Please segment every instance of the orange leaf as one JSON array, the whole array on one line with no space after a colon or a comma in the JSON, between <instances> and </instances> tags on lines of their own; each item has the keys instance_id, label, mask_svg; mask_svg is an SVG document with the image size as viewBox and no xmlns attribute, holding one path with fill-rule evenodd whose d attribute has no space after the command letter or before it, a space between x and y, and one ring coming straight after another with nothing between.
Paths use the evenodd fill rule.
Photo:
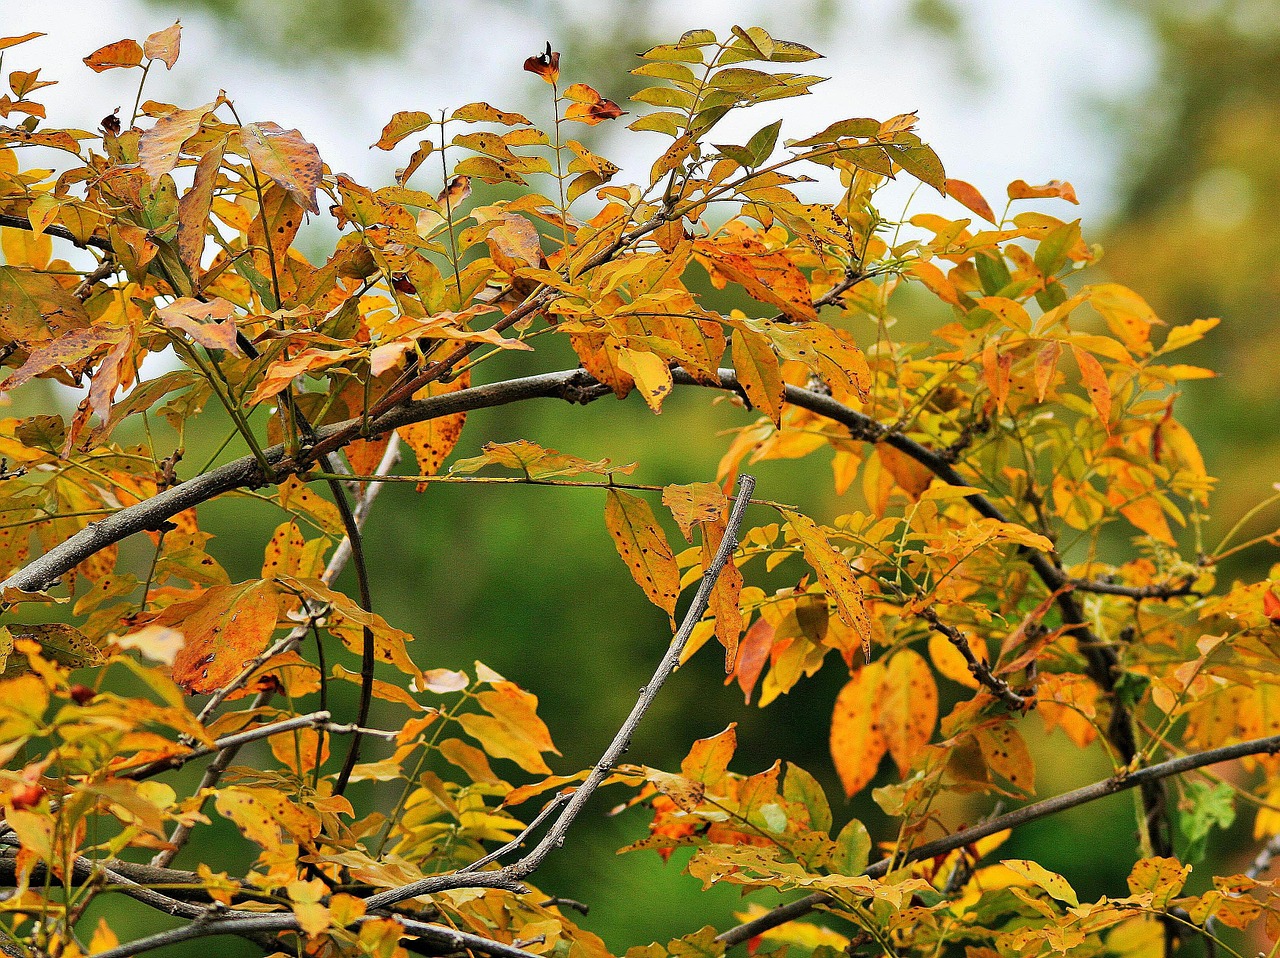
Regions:
<instances>
[{"instance_id":1,"label":"orange leaf","mask_svg":"<svg viewBox=\"0 0 1280 958\"><path fill-rule=\"evenodd\" d=\"M417 457L420 474L435 475L458 443L466 420L466 412L464 411L400 427L396 431ZM414 399L423 399L459 391L470 386L469 370L449 383L431 382L414 394ZM416 488L421 492L426 486L420 482Z\"/></svg>"},{"instance_id":2,"label":"orange leaf","mask_svg":"<svg viewBox=\"0 0 1280 958\"><path fill-rule=\"evenodd\" d=\"M789 511L782 511L801 545L807 562L817 574L828 596L835 605L838 615L845 624L856 630L862 640L865 659L870 660L872 627L865 605L865 598L848 559L834 547L812 519L802 514Z\"/></svg>"},{"instance_id":3,"label":"orange leaf","mask_svg":"<svg viewBox=\"0 0 1280 958\"><path fill-rule=\"evenodd\" d=\"M179 57L181 26L179 20L171 26L148 36L143 45L143 52L146 57L159 60L165 63L167 69L172 69Z\"/></svg>"},{"instance_id":4,"label":"orange leaf","mask_svg":"<svg viewBox=\"0 0 1280 958\"><path fill-rule=\"evenodd\" d=\"M1030 793L1034 790L1035 767L1032 758L1022 737L1011 723L1003 722L975 729L973 735L989 769L1001 776L1023 792Z\"/></svg>"},{"instance_id":5,"label":"orange leaf","mask_svg":"<svg viewBox=\"0 0 1280 958\"><path fill-rule=\"evenodd\" d=\"M1081 373L1082 382L1106 429L1110 433L1110 416L1112 401L1112 396L1106 373L1098 360L1092 354L1073 344L1072 349Z\"/></svg>"},{"instance_id":6,"label":"orange leaf","mask_svg":"<svg viewBox=\"0 0 1280 958\"><path fill-rule=\"evenodd\" d=\"M514 683L504 681L496 683L493 689L479 693L477 699L488 715L469 713L458 716L457 720L468 734L479 741L489 755L514 761L526 771L537 774L551 774L551 770L542 758L540 753L549 752L558 755L546 726L536 714L537 696L516 687Z\"/></svg>"},{"instance_id":7,"label":"orange leaf","mask_svg":"<svg viewBox=\"0 0 1280 958\"><path fill-rule=\"evenodd\" d=\"M193 600L170 605L152 620L155 624L169 627L183 633L186 643L173 661L173 680L190 694L208 693L224 687L243 670L245 663L262 651L276 627L277 615L276 591L272 581L251 580L235 585L210 587Z\"/></svg>"},{"instance_id":8,"label":"orange leaf","mask_svg":"<svg viewBox=\"0 0 1280 958\"><path fill-rule=\"evenodd\" d=\"M739 645L734 671L726 680L726 684L735 677L744 694L745 702L749 705L752 692L766 662L768 662L775 637L775 627L762 616L748 630Z\"/></svg>"},{"instance_id":9,"label":"orange leaf","mask_svg":"<svg viewBox=\"0 0 1280 958\"><path fill-rule=\"evenodd\" d=\"M1008 186L1008 195L1011 200L1031 198L1045 198L1056 197L1078 205L1078 200L1073 187L1069 182L1054 180L1042 185L1033 186L1021 179L1017 179Z\"/></svg>"},{"instance_id":10,"label":"orange leaf","mask_svg":"<svg viewBox=\"0 0 1280 958\"><path fill-rule=\"evenodd\" d=\"M227 138L224 136L203 154L197 165L192 186L179 200L178 211L178 245L180 258L193 278L199 275L200 260L206 243L206 227L209 219L217 178L223 159Z\"/></svg>"},{"instance_id":11,"label":"orange leaf","mask_svg":"<svg viewBox=\"0 0 1280 958\"><path fill-rule=\"evenodd\" d=\"M1043 402L1049 388L1052 383L1061 351L1061 344L1055 340L1045 344L1037 354L1035 369L1035 379L1037 390L1037 402Z\"/></svg>"},{"instance_id":12,"label":"orange leaf","mask_svg":"<svg viewBox=\"0 0 1280 958\"><path fill-rule=\"evenodd\" d=\"M697 740L681 763L681 774L686 778L713 787L719 784L726 775L729 763L736 749L736 723L732 723L723 731L713 736Z\"/></svg>"},{"instance_id":13,"label":"orange leaf","mask_svg":"<svg viewBox=\"0 0 1280 958\"><path fill-rule=\"evenodd\" d=\"M430 126L436 120L431 114L419 111L402 111L394 114L383 129L380 138L373 146L383 150L390 150L403 139Z\"/></svg>"},{"instance_id":14,"label":"orange leaf","mask_svg":"<svg viewBox=\"0 0 1280 958\"><path fill-rule=\"evenodd\" d=\"M281 187L287 190L302 207L313 213L319 212L316 194L323 171L323 163L315 146L304 139L298 130L284 130L273 122L249 123L241 128L242 141L257 171L269 177Z\"/></svg>"},{"instance_id":15,"label":"orange leaf","mask_svg":"<svg viewBox=\"0 0 1280 958\"><path fill-rule=\"evenodd\" d=\"M739 327L734 330L731 342L732 361L740 384L744 390L751 405L765 414L776 426L780 426L784 399L785 385L782 379L780 363L768 337L744 327Z\"/></svg>"},{"instance_id":16,"label":"orange leaf","mask_svg":"<svg viewBox=\"0 0 1280 958\"><path fill-rule=\"evenodd\" d=\"M156 312L155 317L165 327L183 332L193 341L209 349L227 350L237 352L235 312L233 304L219 297L203 302L184 296Z\"/></svg>"},{"instance_id":17,"label":"orange leaf","mask_svg":"<svg viewBox=\"0 0 1280 958\"><path fill-rule=\"evenodd\" d=\"M890 659L883 682L880 709L881 724L888 748L898 767L902 778L906 777L915 758L932 736L937 718L938 692L932 672L923 658L912 649L902 649Z\"/></svg>"},{"instance_id":18,"label":"orange leaf","mask_svg":"<svg viewBox=\"0 0 1280 958\"><path fill-rule=\"evenodd\" d=\"M812 304L808 282L801 271L784 253L768 250L763 243L747 232L696 241L694 246L699 258L712 272L713 281L717 274L739 284L756 300L775 306L794 321L814 321L818 318Z\"/></svg>"},{"instance_id":19,"label":"orange leaf","mask_svg":"<svg viewBox=\"0 0 1280 958\"><path fill-rule=\"evenodd\" d=\"M879 703L885 672L884 666L878 662L861 668L839 693L833 710L830 738L830 749L835 766L847 797L852 797L874 778L881 759L887 751L888 744L880 724Z\"/></svg>"},{"instance_id":20,"label":"orange leaf","mask_svg":"<svg viewBox=\"0 0 1280 958\"><path fill-rule=\"evenodd\" d=\"M607 493L605 522L620 555L629 568L633 577L653 603L668 613L673 629L675 625L674 613L680 589L680 574L670 547L647 502L633 494L610 488Z\"/></svg>"},{"instance_id":21,"label":"orange leaf","mask_svg":"<svg viewBox=\"0 0 1280 958\"><path fill-rule=\"evenodd\" d=\"M175 110L159 118L151 129L144 131L139 139L138 153L139 165L148 174L153 189L163 175L173 170L177 163L183 144L198 132L203 121L222 100L220 99L193 109L185 110Z\"/></svg>"},{"instance_id":22,"label":"orange leaf","mask_svg":"<svg viewBox=\"0 0 1280 958\"><path fill-rule=\"evenodd\" d=\"M953 178L948 178L945 183L945 193L979 216L996 225L999 225L989 204L978 190L966 181Z\"/></svg>"},{"instance_id":23,"label":"orange leaf","mask_svg":"<svg viewBox=\"0 0 1280 958\"><path fill-rule=\"evenodd\" d=\"M134 39L123 39L102 47L83 59L84 63L97 73L116 68L127 68L140 66L144 55L143 49Z\"/></svg>"}]
</instances>

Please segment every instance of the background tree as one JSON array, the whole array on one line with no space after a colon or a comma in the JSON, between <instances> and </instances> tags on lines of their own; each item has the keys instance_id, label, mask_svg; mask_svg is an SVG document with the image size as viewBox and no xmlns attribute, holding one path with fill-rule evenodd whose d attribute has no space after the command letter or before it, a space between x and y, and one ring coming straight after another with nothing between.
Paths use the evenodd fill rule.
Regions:
<instances>
[{"instance_id":1,"label":"background tree","mask_svg":"<svg viewBox=\"0 0 1280 958\"><path fill-rule=\"evenodd\" d=\"M1026 200L1076 200L1069 183L1013 184L1000 214L914 134L915 116L844 120L780 147L779 123L722 144L716 126L733 111L808 92L813 51L755 28L693 33L645 52L635 102L657 107L629 124L670 138L644 186L614 185L616 168L569 132L622 118L617 103L566 77L550 45L523 64L549 88L546 129L486 103L393 116L376 145L406 156L394 184L374 191L328 169L300 132L241 119L225 96L189 109L143 99L142 80L179 56L179 27L109 44L85 58L94 70L138 69L138 104L129 123L107 116L100 135L44 125L38 71L13 72L3 171L5 388L19 402L44 378L88 387L69 418L29 407L5 422L6 685L0 734L11 761L4 801L12 948L122 955L224 931L274 949L278 932L299 933L308 950L426 948L514 954L603 950L538 868L568 838L598 784L622 785L653 817L631 850L681 855L705 886L753 893L741 916L665 946L713 953L754 938L758 947L1134 951L1271 920L1270 884L1246 874L1183 889L1215 826L1231 824L1236 794L1270 807L1272 638L1280 604L1267 579L1215 592L1213 565L1242 544L1204 540L1210 478L1174 407L1176 384L1207 372L1164 357L1204 337L1215 319L1165 328L1137 293L1077 277L1096 257L1076 222L1022 209ZM485 664L449 669L380 613L379 596L407 589L400 568L383 580L361 531L377 488L413 485L441 518L444 488L465 499L486 485L538 485L555 495L604 496L604 525L644 596L666 614L675 637L631 709L630 718L559 770L537 697ZM678 660L695 668L712 662L775 723L781 695L830 743L832 769L847 798L873 790L880 814L836 822L821 782L793 761L746 776L735 725L698 741L660 724L686 756L675 765L619 763ZM637 393L654 413L710 390L730 400L691 418L688 437L733 428L713 485L693 468L709 441L669 453L681 483L641 482L630 466L477 431L475 412L551 397L609 418L624 454L644 427L610 399ZM1131 789L1138 846L1128 884L1085 903L1064 879L1029 859L984 863L1011 827ZM787 497L728 500L742 463L819 457L831 461L836 494L859 489L864 505L811 518ZM1047 729L1112 770L1095 785L1022 805L1038 793L1028 738ZM881 186L898 176L958 199L973 215L890 220L874 205ZM270 514L259 568L233 576L210 541L219 508L241 536ZM176 931L129 937L124 918L92 924L107 890L191 921ZM308 262L294 240L323 197L343 234L323 263ZM172 867L191 837L218 833L206 815L241 833L188 872ZM599 636L550 697L583 698L582 676L617 653ZM451 535L448 571L416 588L447 600L475 537ZM1226 781L1166 778L1243 756L1253 777ZM187 438L210 416L227 423L224 439L195 456ZM929 300L935 326L897 323L898 303ZM544 547L545 518L511 548L522 558ZM830 196L814 203L803 171L825 172ZM818 907L836 916L827 929L792 922ZM440 473L461 439L477 453ZM349 560L354 598L332 588ZM17 161L62 153L54 170ZM402 443L417 462L396 472Z\"/></svg>"}]
</instances>

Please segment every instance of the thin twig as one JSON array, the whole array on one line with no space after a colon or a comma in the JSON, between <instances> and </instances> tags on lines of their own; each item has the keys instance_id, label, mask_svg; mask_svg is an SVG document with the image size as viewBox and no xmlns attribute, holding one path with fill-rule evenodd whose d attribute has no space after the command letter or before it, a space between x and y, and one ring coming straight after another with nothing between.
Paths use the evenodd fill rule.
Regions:
<instances>
[{"instance_id":1,"label":"thin twig","mask_svg":"<svg viewBox=\"0 0 1280 958\"><path fill-rule=\"evenodd\" d=\"M1188 576L1177 581L1152 583L1144 586L1131 586L1105 581L1073 578L1068 581L1077 591L1125 597L1136 599L1166 599L1185 596L1195 596L1199 594L1194 588L1197 576Z\"/></svg>"},{"instance_id":2,"label":"thin twig","mask_svg":"<svg viewBox=\"0 0 1280 958\"><path fill-rule=\"evenodd\" d=\"M365 900L368 909L382 908L410 898L451 887L465 887L470 880L483 875L502 875L517 884L534 872L552 850L562 846L569 829L588 800L606 778L629 746L634 732L664 684L679 664L686 643L708 607L711 594L720 573L736 549L741 522L755 485L754 477L744 474L739 476L739 490L728 519L727 526L715 555L703 573L697 592L667 650L628 716L583 783L573 790L571 796L540 842L522 858L492 873L474 872L463 869L450 875L434 876L371 896Z\"/></svg>"},{"instance_id":3,"label":"thin twig","mask_svg":"<svg viewBox=\"0 0 1280 958\"><path fill-rule=\"evenodd\" d=\"M326 728L332 731L347 731L343 728L332 725L328 711L319 711L263 725L217 739L213 745L195 749L183 754L171 756L151 762L138 768L123 772L117 777L138 780L180 767L188 762L223 750L236 749L248 743L302 728Z\"/></svg>"}]
</instances>

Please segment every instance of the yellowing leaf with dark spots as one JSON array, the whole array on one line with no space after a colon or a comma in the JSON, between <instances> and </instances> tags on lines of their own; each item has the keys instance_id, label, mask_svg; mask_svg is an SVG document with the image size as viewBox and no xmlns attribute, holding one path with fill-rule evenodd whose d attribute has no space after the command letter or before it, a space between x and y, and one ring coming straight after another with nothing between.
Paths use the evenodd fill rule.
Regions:
<instances>
[{"instance_id":1,"label":"yellowing leaf with dark spots","mask_svg":"<svg viewBox=\"0 0 1280 958\"><path fill-rule=\"evenodd\" d=\"M263 191L263 203L252 221L248 234L248 241L252 248L253 265L264 278L274 286L279 281L282 297L288 300L296 286L290 271L286 269L288 252L302 224L304 208L293 193L265 179L262 183Z\"/></svg>"},{"instance_id":2,"label":"yellowing leaf with dark spots","mask_svg":"<svg viewBox=\"0 0 1280 958\"><path fill-rule=\"evenodd\" d=\"M1185 865L1175 859L1159 857L1137 860L1127 880L1129 891L1134 895L1148 894L1152 895L1151 906L1159 910L1164 910L1181 891L1192 869L1192 865Z\"/></svg>"},{"instance_id":3,"label":"yellowing leaf with dark spots","mask_svg":"<svg viewBox=\"0 0 1280 958\"><path fill-rule=\"evenodd\" d=\"M723 731L713 736L697 740L681 763L681 774L687 778L715 788L724 778L730 761L736 749L736 723L732 723Z\"/></svg>"},{"instance_id":4,"label":"yellowing leaf with dark spots","mask_svg":"<svg viewBox=\"0 0 1280 958\"><path fill-rule=\"evenodd\" d=\"M800 513L784 511L784 515L801 545L806 560L817 574L828 596L834 604L841 620L856 631L861 638L865 659L870 660L872 626L865 605L864 593L858 584L850 562L839 550L834 547L812 519Z\"/></svg>"},{"instance_id":5,"label":"yellowing leaf with dark spots","mask_svg":"<svg viewBox=\"0 0 1280 958\"><path fill-rule=\"evenodd\" d=\"M249 123L241 128L242 141L258 173L265 175L290 193L302 207L313 213L320 212L315 196L323 171L323 163L315 146L304 139L298 130L284 130L274 122Z\"/></svg>"},{"instance_id":6,"label":"yellowing leaf with dark spots","mask_svg":"<svg viewBox=\"0 0 1280 958\"><path fill-rule=\"evenodd\" d=\"M259 788L233 785L222 788L217 793L215 804L219 813L234 822L243 835L267 851L275 850L285 838L297 843L308 844L320 833L321 821L316 813L291 801L289 796L273 788Z\"/></svg>"},{"instance_id":7,"label":"yellowing leaf with dark spots","mask_svg":"<svg viewBox=\"0 0 1280 958\"><path fill-rule=\"evenodd\" d=\"M1028 881L1045 891L1052 897L1073 907L1079 907L1079 899L1069 883L1060 875L1050 872L1036 862L1025 860L1005 860L1002 864Z\"/></svg>"},{"instance_id":8,"label":"yellowing leaf with dark spots","mask_svg":"<svg viewBox=\"0 0 1280 958\"><path fill-rule=\"evenodd\" d=\"M1112 402L1112 395L1106 373L1100 363L1092 354L1081 348L1073 345L1072 349L1081 373L1081 380L1092 403L1097 410L1105 429L1111 433L1110 418Z\"/></svg>"},{"instance_id":9,"label":"yellowing leaf with dark spots","mask_svg":"<svg viewBox=\"0 0 1280 958\"><path fill-rule=\"evenodd\" d=\"M653 603L668 613L673 630L675 626L674 612L680 589L680 573L666 537L647 502L631 493L616 489L608 489L606 502L605 522L620 555L630 570L633 577Z\"/></svg>"},{"instance_id":10,"label":"yellowing leaf with dark spots","mask_svg":"<svg viewBox=\"0 0 1280 958\"><path fill-rule=\"evenodd\" d=\"M6 628L14 640L28 639L38 644L40 656L72 668L78 668L100 665L106 662L107 658L100 643L94 641L73 626L58 623L32 624L8 623ZM10 656L9 667L14 668L14 657Z\"/></svg>"},{"instance_id":11,"label":"yellowing leaf with dark spots","mask_svg":"<svg viewBox=\"0 0 1280 958\"><path fill-rule=\"evenodd\" d=\"M405 443L412 449L417 460L420 474L430 476L436 474L459 441L466 419L465 411L398 427L397 432ZM470 372L465 372L449 383L435 382L429 383L413 395L415 399L423 399L460 391L470 386ZM426 484L418 483L417 490L422 491Z\"/></svg>"},{"instance_id":12,"label":"yellowing leaf with dark spots","mask_svg":"<svg viewBox=\"0 0 1280 958\"><path fill-rule=\"evenodd\" d=\"M331 535L340 536L345 534L345 529L340 512L335 504L318 493L310 486L301 482L296 476L292 476L280 485L278 496L281 509L288 513L298 515L308 521L319 530Z\"/></svg>"},{"instance_id":13,"label":"yellowing leaf with dark spots","mask_svg":"<svg viewBox=\"0 0 1280 958\"><path fill-rule=\"evenodd\" d=\"M768 337L751 329L739 327L734 330L731 342L731 357L739 382L752 406L764 413L776 426L780 426L784 399L785 385L782 379L780 362Z\"/></svg>"},{"instance_id":14,"label":"yellowing leaf with dark spots","mask_svg":"<svg viewBox=\"0 0 1280 958\"><path fill-rule=\"evenodd\" d=\"M391 150L403 139L415 133L422 131L435 122L435 118L430 114L422 111L402 111L394 114L384 127L380 137L374 146L383 150Z\"/></svg>"},{"instance_id":15,"label":"yellowing leaf with dark spots","mask_svg":"<svg viewBox=\"0 0 1280 958\"><path fill-rule=\"evenodd\" d=\"M671 799L677 807L686 812L693 812L702 804L706 790L705 784L679 775L653 770L647 773L648 780L664 795Z\"/></svg>"},{"instance_id":16,"label":"yellowing leaf with dark spots","mask_svg":"<svg viewBox=\"0 0 1280 958\"><path fill-rule=\"evenodd\" d=\"M879 704L885 675L885 666L877 661L860 669L838 694L832 716L830 736L830 748L835 767L847 797L851 797L863 788L874 778L881 760L889 747L881 724Z\"/></svg>"},{"instance_id":17,"label":"yellowing leaf with dark spots","mask_svg":"<svg viewBox=\"0 0 1280 958\"><path fill-rule=\"evenodd\" d=\"M301 578L307 578L320 575L324 567L324 553L328 542L322 536L308 541L294 521L286 521L278 526L265 548L261 575L265 580L281 575L289 575Z\"/></svg>"},{"instance_id":18,"label":"yellowing leaf with dark spots","mask_svg":"<svg viewBox=\"0 0 1280 958\"><path fill-rule=\"evenodd\" d=\"M924 659L912 649L901 649L889 661L883 682L880 708L881 724L888 748L903 778L907 776L915 758L931 739L937 719L938 707L938 692L932 672Z\"/></svg>"},{"instance_id":19,"label":"yellowing leaf with dark spots","mask_svg":"<svg viewBox=\"0 0 1280 958\"><path fill-rule=\"evenodd\" d=\"M513 682L497 682L492 689L479 693L477 699L488 715L469 713L458 716L457 720L466 732L478 741L490 756L512 760L526 771L537 774L552 774L540 753L560 754L555 748L547 728L536 713L538 701L536 696L517 687Z\"/></svg>"},{"instance_id":20,"label":"yellowing leaf with dark spots","mask_svg":"<svg viewBox=\"0 0 1280 958\"><path fill-rule=\"evenodd\" d=\"M696 241L694 245L697 256L721 288L726 280L738 283L756 300L775 306L791 319L797 321L816 321L817 315L813 305L808 282L801 271L783 252L770 250L758 239L745 229L737 234Z\"/></svg>"},{"instance_id":21,"label":"yellowing leaf with dark spots","mask_svg":"<svg viewBox=\"0 0 1280 958\"><path fill-rule=\"evenodd\" d=\"M1115 283L1089 285L1082 292L1087 293L1090 305L1103 316L1113 333L1135 354L1149 354L1152 350L1150 342L1151 326L1158 324L1163 325L1145 299L1129 288Z\"/></svg>"},{"instance_id":22,"label":"yellowing leaf with dark spots","mask_svg":"<svg viewBox=\"0 0 1280 958\"><path fill-rule=\"evenodd\" d=\"M1008 781L1021 791L1028 794L1034 791L1035 768L1032 758L1023 739L1015 727L1008 721L974 729L973 734L988 768Z\"/></svg>"},{"instance_id":23,"label":"yellowing leaf with dark spots","mask_svg":"<svg viewBox=\"0 0 1280 958\"><path fill-rule=\"evenodd\" d=\"M726 516L728 501L724 491L715 483L700 482L681 485L669 485L663 489L663 503L667 506L685 538L692 542L692 528L694 524L713 523Z\"/></svg>"},{"instance_id":24,"label":"yellowing leaf with dark spots","mask_svg":"<svg viewBox=\"0 0 1280 958\"><path fill-rule=\"evenodd\" d=\"M670 370L666 361L652 352L622 348L617 351L616 361L618 368L631 377L647 403L655 413L659 413L663 402L672 389L673 382Z\"/></svg>"},{"instance_id":25,"label":"yellowing leaf with dark spots","mask_svg":"<svg viewBox=\"0 0 1280 958\"><path fill-rule=\"evenodd\" d=\"M189 694L203 694L222 688L240 674L247 662L263 651L276 627L277 617L276 591L272 581L252 580L235 585L211 587L192 600L171 605L153 619L152 623L181 631L186 642L174 659L173 680Z\"/></svg>"}]
</instances>

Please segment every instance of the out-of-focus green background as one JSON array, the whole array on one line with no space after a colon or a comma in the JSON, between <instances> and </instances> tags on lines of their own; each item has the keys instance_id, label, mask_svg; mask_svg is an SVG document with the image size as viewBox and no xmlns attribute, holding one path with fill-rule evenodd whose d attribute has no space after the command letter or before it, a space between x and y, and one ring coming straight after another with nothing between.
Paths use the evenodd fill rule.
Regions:
<instances>
[{"instance_id":1,"label":"out-of-focus green background","mask_svg":"<svg viewBox=\"0 0 1280 958\"><path fill-rule=\"evenodd\" d=\"M755 23L828 54L813 70L837 78L815 108L787 100L790 135L800 136L842 117L922 110L922 129L954 175L975 182L995 203L1008 179L1071 179L1082 192L1085 235L1107 249L1097 275L1133 285L1171 325L1202 316L1223 316L1224 325L1185 361L1219 368L1221 379L1188 385L1176 409L1202 442L1212 474L1222 477L1209 543L1280 479L1280 363L1280 217L1280 0L1100 0L990 4L952 0L811 0L786 4L711 2L695 17L690 5L642 0L589 4L503 0L158 0L60 5L84 12L57 23L28 0L5 0L6 33L50 31L70 85L78 58L119 36L140 36L182 17L184 53L175 72L149 80L148 96L201 103L218 87L284 127L299 125L333 166L379 186L398 162L366 149L391 112L480 100L541 116L546 88L519 68L548 38L563 54L563 73L625 103L634 52L698 26ZM643 685L667 638L666 623L633 585L601 525L602 495L589 490L438 486L422 495L393 485L379 502L367 529L377 608L419 638L414 653L422 666L468 667L478 658L535 692L563 755L553 767L567 773L593 761ZM842 802L826 748L826 715L845 676L835 663L765 711L744 707L737 688L723 688L719 657L709 652L678 673L635 739L630 760L673 769L694 739L739 722L738 771L759 771L778 757L805 766L827 784L838 818L864 817L877 840L890 837L875 806ZM716 432L744 422L742 412L695 391L674 395L656 419L636 400L574 408L548 402L475 413L458 452L472 456L483 439L528 439L581 456L639 462L637 481L663 483L711 479L726 442ZM615 857L614 849L645 834L642 811L605 818L606 794L538 876L542 888L592 905L586 924L617 950L727 921L740 902L728 889L709 894L651 853ZM1133 858L1132 803L1122 796L1025 829L1003 851L1066 873L1083 897L1120 892ZM221 536L216 551L236 581L256 574L265 537L280 517L261 504L232 499L212 506L207 527ZM836 501L825 460L760 464L760 492L828 517L860 507L855 493ZM1040 758L1038 786L1047 795L1106 773L1102 757L1050 760L1065 740L1044 737L1034 716L1025 723ZM77 76L66 108L88 111L81 124L132 100L132 79ZM659 141L625 135L620 125L595 131L595 146L641 176ZM1224 575L1254 575L1275 557L1257 550L1224 570ZM1226 854L1249 857L1247 824L1221 845ZM225 852L211 844L184 854L179 864L206 855L217 867ZM140 916L118 918L121 940L142 928ZM483 376L522 371L519 356ZM921 195L914 211L938 201Z\"/></svg>"}]
</instances>

